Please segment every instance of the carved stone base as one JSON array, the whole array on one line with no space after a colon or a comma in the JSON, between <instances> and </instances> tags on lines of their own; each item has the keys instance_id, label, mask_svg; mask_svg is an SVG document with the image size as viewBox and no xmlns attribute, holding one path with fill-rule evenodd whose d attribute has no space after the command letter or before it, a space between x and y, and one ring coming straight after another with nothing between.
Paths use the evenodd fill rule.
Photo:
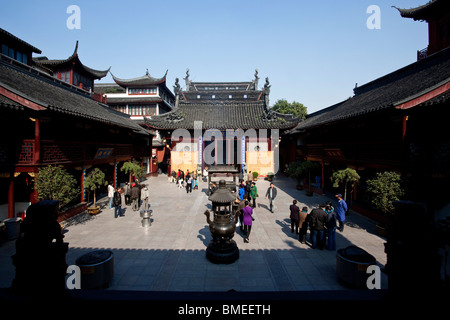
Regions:
<instances>
[{"instance_id":1,"label":"carved stone base","mask_svg":"<svg viewBox=\"0 0 450 320\"><path fill-rule=\"evenodd\" d=\"M229 264L235 262L239 257L239 250L235 241L231 240L227 243L219 244L212 241L209 244L206 250L206 256L211 263L222 264Z\"/></svg>"}]
</instances>

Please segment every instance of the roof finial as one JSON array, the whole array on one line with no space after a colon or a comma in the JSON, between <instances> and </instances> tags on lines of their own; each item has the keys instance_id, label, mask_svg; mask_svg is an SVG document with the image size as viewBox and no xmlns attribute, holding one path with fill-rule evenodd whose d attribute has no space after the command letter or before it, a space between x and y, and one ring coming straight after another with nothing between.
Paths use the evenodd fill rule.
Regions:
<instances>
[{"instance_id":1,"label":"roof finial","mask_svg":"<svg viewBox=\"0 0 450 320\"><path fill-rule=\"evenodd\" d=\"M77 53L79 41L77 39L75 49L72 56L76 55Z\"/></svg>"},{"instance_id":2,"label":"roof finial","mask_svg":"<svg viewBox=\"0 0 450 320\"><path fill-rule=\"evenodd\" d=\"M190 87L191 80L189 78L189 68L187 68L186 73L186 77L182 79L184 79L186 83L186 91L189 91Z\"/></svg>"},{"instance_id":3,"label":"roof finial","mask_svg":"<svg viewBox=\"0 0 450 320\"><path fill-rule=\"evenodd\" d=\"M146 72L146 76L149 76L149 72L147 67Z\"/></svg>"}]
</instances>

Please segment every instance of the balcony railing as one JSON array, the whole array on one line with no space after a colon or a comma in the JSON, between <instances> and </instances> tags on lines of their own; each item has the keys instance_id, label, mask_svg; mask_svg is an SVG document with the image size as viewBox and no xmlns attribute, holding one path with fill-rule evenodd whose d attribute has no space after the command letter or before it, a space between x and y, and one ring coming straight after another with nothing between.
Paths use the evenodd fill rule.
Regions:
<instances>
[{"instance_id":1,"label":"balcony railing","mask_svg":"<svg viewBox=\"0 0 450 320\"><path fill-rule=\"evenodd\" d=\"M148 157L151 153L150 148L145 148L138 145L133 146L132 144L113 144L90 142L74 142L64 141L42 140L40 150L40 164L52 164L84 161L95 160L99 149L111 150L110 154L108 154L108 158L111 159L115 157ZM36 164L35 153L35 140L24 140L17 164L20 165L32 165Z\"/></svg>"}]
</instances>

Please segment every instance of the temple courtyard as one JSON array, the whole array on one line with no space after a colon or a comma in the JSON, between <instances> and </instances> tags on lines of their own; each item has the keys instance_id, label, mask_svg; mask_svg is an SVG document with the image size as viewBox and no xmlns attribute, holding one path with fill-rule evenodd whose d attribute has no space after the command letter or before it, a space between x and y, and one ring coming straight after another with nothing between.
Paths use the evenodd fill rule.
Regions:
<instances>
[{"instance_id":1,"label":"temple courtyard","mask_svg":"<svg viewBox=\"0 0 450 320\"><path fill-rule=\"evenodd\" d=\"M240 258L232 264L213 264L206 258L205 250L212 237L203 211L212 207L206 193L207 183L199 180L199 189L187 194L185 190L168 181L166 175L148 177L143 183L149 184L151 208L153 212L151 227L142 227L140 213L132 211L131 206L125 206L123 217L114 218L114 209L109 209L104 198L100 200L104 206L101 212L94 217L84 213L64 222L64 241L70 243L66 259L68 265L74 264L77 258L90 251L109 248L114 254L114 276L107 290L170 292L225 292L229 291L248 292L323 291L353 290L339 282L336 273L336 251L312 249L310 242L302 245L290 230L289 207L293 199L297 199L299 207L307 206L310 210L319 204L331 199L325 195L306 196L304 191L295 190L295 181L284 176L274 178L274 183L278 191L273 214L268 209L268 200L263 197L270 183L260 177L256 183L259 195L249 243L245 243L242 233L239 229L234 236L240 251ZM337 250L352 245L360 247L375 257L381 269L387 261L384 249L385 239L377 235L375 222L351 210L343 232L336 231ZM15 273L11 258L15 251L15 240L1 242L0 251L0 288L10 288ZM381 289L387 289L387 276L381 271Z\"/></svg>"}]
</instances>

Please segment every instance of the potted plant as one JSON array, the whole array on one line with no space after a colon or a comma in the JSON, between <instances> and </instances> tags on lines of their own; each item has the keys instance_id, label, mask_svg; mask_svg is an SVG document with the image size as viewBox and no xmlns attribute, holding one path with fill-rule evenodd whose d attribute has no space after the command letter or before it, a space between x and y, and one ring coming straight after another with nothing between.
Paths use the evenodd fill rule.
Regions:
<instances>
[{"instance_id":1,"label":"potted plant","mask_svg":"<svg viewBox=\"0 0 450 320\"><path fill-rule=\"evenodd\" d=\"M333 185L334 188L338 188L339 186L343 184L344 190L344 199L347 203L347 196L348 184L350 183L351 192L353 192L354 187L356 183L360 180L360 177L356 170L349 168L347 168L334 172L331 178Z\"/></svg>"},{"instance_id":2,"label":"potted plant","mask_svg":"<svg viewBox=\"0 0 450 320\"><path fill-rule=\"evenodd\" d=\"M77 186L76 179L70 174L60 165L48 165L48 166L40 168L35 180L35 188L38 194L38 200L59 200L59 209L73 201L79 194L79 189Z\"/></svg>"},{"instance_id":3,"label":"potted plant","mask_svg":"<svg viewBox=\"0 0 450 320\"><path fill-rule=\"evenodd\" d=\"M100 209L100 207L96 205L96 192L101 186L105 186L109 183L105 180L105 174L100 169L96 168L90 172L86 175L84 183L84 187L89 190L93 192L93 205L89 207L88 208L88 213L92 215L95 215L99 213Z\"/></svg>"},{"instance_id":4,"label":"potted plant","mask_svg":"<svg viewBox=\"0 0 450 320\"><path fill-rule=\"evenodd\" d=\"M132 176L133 177L140 179L144 175L144 171L140 164L138 162L134 161L127 161L126 163L125 161L120 170L126 172L124 173L129 173L129 181L131 184L132 180Z\"/></svg>"},{"instance_id":5,"label":"potted plant","mask_svg":"<svg viewBox=\"0 0 450 320\"><path fill-rule=\"evenodd\" d=\"M393 202L399 200L400 196L404 195L404 191L401 185L401 177L398 173L390 171L386 171L381 173L377 173L375 178L367 181L368 189L367 189L373 196L371 202L376 208L380 210L386 221L390 218L394 212L395 206L394 208ZM382 224L377 224L377 229L380 235L386 237L387 235L386 223Z\"/></svg>"},{"instance_id":6,"label":"potted plant","mask_svg":"<svg viewBox=\"0 0 450 320\"><path fill-rule=\"evenodd\" d=\"M253 178L254 179L252 180L257 181L257 179L259 175L259 173L255 171L252 172Z\"/></svg>"},{"instance_id":7,"label":"potted plant","mask_svg":"<svg viewBox=\"0 0 450 320\"><path fill-rule=\"evenodd\" d=\"M274 173L272 172L268 172L267 175L267 179L268 181L272 181L274 176Z\"/></svg>"}]
</instances>

